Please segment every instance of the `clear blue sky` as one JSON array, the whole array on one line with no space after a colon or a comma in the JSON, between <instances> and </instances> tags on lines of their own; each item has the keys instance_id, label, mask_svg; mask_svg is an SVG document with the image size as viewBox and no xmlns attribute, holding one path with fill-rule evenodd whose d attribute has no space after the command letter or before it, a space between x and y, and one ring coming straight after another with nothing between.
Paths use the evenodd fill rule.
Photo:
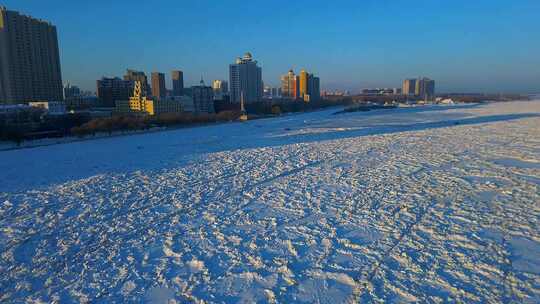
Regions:
<instances>
[{"instance_id":1,"label":"clear blue sky","mask_svg":"<svg viewBox=\"0 0 540 304\"><path fill-rule=\"evenodd\" d=\"M203 76L207 80L228 78L228 63L249 50L263 67L263 78L266 84L278 85L279 76L291 68L305 68L320 75L323 88L356 90L368 87L399 87L403 78L425 75L437 80L437 91L540 92L540 0L308 0L242 0L156 0L150 1L128 0L0 0L7 8L53 22L59 29L63 79L86 89L95 90L95 80L103 76L122 76L126 68L165 72L170 83L169 70L180 69L185 71L187 85L195 83Z\"/></svg>"}]
</instances>

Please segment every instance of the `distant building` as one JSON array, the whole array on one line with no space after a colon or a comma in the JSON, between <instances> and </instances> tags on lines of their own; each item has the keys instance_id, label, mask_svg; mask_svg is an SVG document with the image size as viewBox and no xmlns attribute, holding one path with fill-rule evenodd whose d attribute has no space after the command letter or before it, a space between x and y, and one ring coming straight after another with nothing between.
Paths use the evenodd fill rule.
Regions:
<instances>
[{"instance_id":1,"label":"distant building","mask_svg":"<svg viewBox=\"0 0 540 304\"><path fill-rule=\"evenodd\" d=\"M29 111L33 109L33 108L26 104L0 104L0 123L4 123L18 116L20 116L16 114L23 112Z\"/></svg>"},{"instance_id":2,"label":"distant building","mask_svg":"<svg viewBox=\"0 0 540 304\"><path fill-rule=\"evenodd\" d=\"M405 95L413 96L416 95L416 79L405 79L403 83L402 94Z\"/></svg>"},{"instance_id":3,"label":"distant building","mask_svg":"<svg viewBox=\"0 0 540 304\"><path fill-rule=\"evenodd\" d=\"M141 84L141 89L145 96L149 93L151 92L150 89L148 82L148 79L145 73L141 71L139 71L128 69L125 75L124 76L124 80L132 82L131 83L131 88L134 88L135 81L139 81Z\"/></svg>"},{"instance_id":4,"label":"distant building","mask_svg":"<svg viewBox=\"0 0 540 304\"><path fill-rule=\"evenodd\" d=\"M173 96L180 96L185 95L184 92L184 81L183 72L178 70L171 72L172 84L173 88L172 93Z\"/></svg>"},{"instance_id":5,"label":"distant building","mask_svg":"<svg viewBox=\"0 0 540 304\"><path fill-rule=\"evenodd\" d=\"M244 94L246 103L261 102L263 91L262 74L262 70L258 65L257 61L255 61L250 53L246 53L242 58L237 58L235 64L231 64L229 68L230 76L230 94L231 102L236 103L240 103L242 93Z\"/></svg>"},{"instance_id":6,"label":"distant building","mask_svg":"<svg viewBox=\"0 0 540 304\"><path fill-rule=\"evenodd\" d=\"M313 75L314 74L309 74L308 83L308 89L309 101L319 101L321 97L320 84L320 78Z\"/></svg>"},{"instance_id":7,"label":"distant building","mask_svg":"<svg viewBox=\"0 0 540 304\"><path fill-rule=\"evenodd\" d=\"M303 69L302 69L299 76L299 96L301 99L305 99L305 95L309 95L308 89L309 83L309 74Z\"/></svg>"},{"instance_id":8,"label":"distant building","mask_svg":"<svg viewBox=\"0 0 540 304\"><path fill-rule=\"evenodd\" d=\"M362 95L385 96L383 95L392 95L401 94L395 92L401 92L401 89L393 88L376 88L374 89L363 89L362 91Z\"/></svg>"},{"instance_id":9,"label":"distant building","mask_svg":"<svg viewBox=\"0 0 540 304\"><path fill-rule=\"evenodd\" d=\"M119 78L108 78L104 77L100 80L97 80L97 95L99 102L100 106L107 107L114 107L116 101L123 100L128 100L133 89L133 82L128 80L123 80Z\"/></svg>"},{"instance_id":10,"label":"distant building","mask_svg":"<svg viewBox=\"0 0 540 304\"><path fill-rule=\"evenodd\" d=\"M228 82L224 80L214 80L212 86L214 94L214 99L218 100L222 100L225 95L228 95Z\"/></svg>"},{"instance_id":11,"label":"distant building","mask_svg":"<svg viewBox=\"0 0 540 304\"><path fill-rule=\"evenodd\" d=\"M299 86L298 79L293 70L291 68L287 74L282 76L281 79L281 95L283 98L296 99L299 97L299 92L298 90Z\"/></svg>"},{"instance_id":12,"label":"distant building","mask_svg":"<svg viewBox=\"0 0 540 304\"><path fill-rule=\"evenodd\" d=\"M133 93L129 100L116 100L116 112L120 114L132 114L151 115L155 114L154 108L154 104L153 100L147 98L145 93L143 90L143 85L141 81L135 81L134 86Z\"/></svg>"},{"instance_id":13,"label":"distant building","mask_svg":"<svg viewBox=\"0 0 540 304\"><path fill-rule=\"evenodd\" d=\"M93 96L84 95L80 95L66 98L64 101L66 105L66 107L72 110L80 110L87 109L99 106L99 103L97 97Z\"/></svg>"},{"instance_id":14,"label":"distant building","mask_svg":"<svg viewBox=\"0 0 540 304\"><path fill-rule=\"evenodd\" d=\"M72 86L69 82L64 86L63 90L64 94L64 99L70 98L77 97L81 95L81 90L76 86Z\"/></svg>"},{"instance_id":15,"label":"distant building","mask_svg":"<svg viewBox=\"0 0 540 304\"><path fill-rule=\"evenodd\" d=\"M18 125L27 123L31 123L42 120L40 119L44 111L43 108L31 107L26 104L0 104L0 126L5 125L12 124L16 124Z\"/></svg>"},{"instance_id":16,"label":"distant building","mask_svg":"<svg viewBox=\"0 0 540 304\"><path fill-rule=\"evenodd\" d=\"M425 77L420 77L417 79L406 79L403 83L403 88L402 93L403 95L414 96L423 100L430 101L435 101L435 81Z\"/></svg>"},{"instance_id":17,"label":"distant building","mask_svg":"<svg viewBox=\"0 0 540 304\"><path fill-rule=\"evenodd\" d=\"M64 102L60 101L48 101L44 102L29 102L29 106L43 109L48 113L46 114L55 115L61 115L66 114L66 105Z\"/></svg>"},{"instance_id":18,"label":"distant building","mask_svg":"<svg viewBox=\"0 0 540 304\"><path fill-rule=\"evenodd\" d=\"M63 101L63 91L58 43L56 27L48 22L36 19L29 16L22 15L15 11L8 10L0 5L0 103L21 103L39 100L48 101Z\"/></svg>"},{"instance_id":19,"label":"distant building","mask_svg":"<svg viewBox=\"0 0 540 304\"><path fill-rule=\"evenodd\" d=\"M292 69L286 75L282 76L281 80L282 86L282 96L286 98L295 99L300 99L306 101L304 102L316 101L320 100L321 95L320 88L320 78L313 75L304 70L303 69L297 77Z\"/></svg>"},{"instance_id":20,"label":"distant building","mask_svg":"<svg viewBox=\"0 0 540 304\"><path fill-rule=\"evenodd\" d=\"M199 113L215 113L214 107L213 100L213 91L212 87L205 85L203 80L201 80L200 85L191 87L191 96L193 100L194 106L194 112Z\"/></svg>"},{"instance_id":21,"label":"distant building","mask_svg":"<svg viewBox=\"0 0 540 304\"><path fill-rule=\"evenodd\" d=\"M415 95L422 99L427 101L431 101L435 100L435 81L424 77L425 78L421 78L417 79L416 84L415 91Z\"/></svg>"},{"instance_id":22,"label":"distant building","mask_svg":"<svg viewBox=\"0 0 540 304\"><path fill-rule=\"evenodd\" d=\"M263 93L263 97L266 98L270 98L274 97L272 95L272 88L269 86L264 86Z\"/></svg>"},{"instance_id":23,"label":"distant building","mask_svg":"<svg viewBox=\"0 0 540 304\"><path fill-rule=\"evenodd\" d=\"M281 98L281 88L277 88L269 86L265 86L264 89L263 94L264 98L271 99L277 98Z\"/></svg>"},{"instance_id":24,"label":"distant building","mask_svg":"<svg viewBox=\"0 0 540 304\"><path fill-rule=\"evenodd\" d=\"M215 92L217 91L221 93L228 93L229 88L228 83L227 81L223 80L214 80L213 82L213 86L212 86Z\"/></svg>"},{"instance_id":25,"label":"distant building","mask_svg":"<svg viewBox=\"0 0 540 304\"><path fill-rule=\"evenodd\" d=\"M183 95L184 96L171 96L167 97L166 101L170 102L174 102L181 105L182 109L182 112L193 112L195 111L193 99L192 97Z\"/></svg>"},{"instance_id":26,"label":"distant building","mask_svg":"<svg viewBox=\"0 0 540 304\"><path fill-rule=\"evenodd\" d=\"M167 96L166 92L167 93L165 81L165 75L162 73L157 72L153 72L151 75L152 89L152 95L155 99L159 99L159 100L163 99Z\"/></svg>"},{"instance_id":27,"label":"distant building","mask_svg":"<svg viewBox=\"0 0 540 304\"><path fill-rule=\"evenodd\" d=\"M182 113L184 110L184 104L181 100L171 99L165 99L161 100L154 100L154 115L158 115L174 113ZM180 98L189 99L191 98L184 96L180 96Z\"/></svg>"}]
</instances>

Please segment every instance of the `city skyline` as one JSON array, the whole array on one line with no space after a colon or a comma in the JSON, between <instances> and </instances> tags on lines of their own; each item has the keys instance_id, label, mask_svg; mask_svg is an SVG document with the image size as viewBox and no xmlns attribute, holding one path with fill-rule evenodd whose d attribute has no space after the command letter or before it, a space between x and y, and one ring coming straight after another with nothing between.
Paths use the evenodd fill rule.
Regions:
<instances>
[{"instance_id":1,"label":"city skyline","mask_svg":"<svg viewBox=\"0 0 540 304\"><path fill-rule=\"evenodd\" d=\"M141 3L136 9L125 10L125 1L117 1L101 16L100 6L86 3L67 3L54 0L44 3L32 0L23 2L8 0L1 3L9 9L51 22L58 28L63 81L72 83L84 90L95 90L95 80L104 76L113 77L122 75L126 69L142 70L149 74L156 71L166 72L167 88L171 88L170 71L180 69L184 72L185 87L197 84L202 74L207 79L227 79L229 59L249 51L254 54L264 71L263 80L266 85L278 87L282 71L308 69L323 77L322 90L348 90L355 92L367 87L400 87L403 79L424 75L438 80L438 92L540 92L540 59L536 55L540 50L540 33L535 28L535 20L540 14L540 4L536 1L515 1L511 5L504 1L488 1L440 3L419 2L409 6L403 1L366 1L360 4L356 1L345 1L337 8L322 2L312 3L304 11L297 9L306 3L290 3L280 12L261 9L254 5L239 12L240 1L221 3L207 0L194 3L182 3L163 1L161 7L151 7L151 3ZM141 12L152 17L161 17L154 23L138 22ZM290 32L283 34L283 20L290 20ZM405 25L419 30L405 33L402 29Z\"/></svg>"}]
</instances>

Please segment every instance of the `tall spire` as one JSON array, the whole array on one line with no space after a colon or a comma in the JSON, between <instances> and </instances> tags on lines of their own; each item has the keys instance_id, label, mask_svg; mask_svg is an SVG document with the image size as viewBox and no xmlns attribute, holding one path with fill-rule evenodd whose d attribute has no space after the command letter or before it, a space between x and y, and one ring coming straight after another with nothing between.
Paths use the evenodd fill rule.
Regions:
<instances>
[{"instance_id":1,"label":"tall spire","mask_svg":"<svg viewBox=\"0 0 540 304\"><path fill-rule=\"evenodd\" d=\"M245 113L244 97L244 91L241 91L241 112L244 113Z\"/></svg>"},{"instance_id":2,"label":"tall spire","mask_svg":"<svg viewBox=\"0 0 540 304\"><path fill-rule=\"evenodd\" d=\"M245 109L244 100L244 95L245 97L244 91L241 91L241 102L240 100L241 108L241 114L239 118L240 121L247 121L248 119L247 113Z\"/></svg>"}]
</instances>

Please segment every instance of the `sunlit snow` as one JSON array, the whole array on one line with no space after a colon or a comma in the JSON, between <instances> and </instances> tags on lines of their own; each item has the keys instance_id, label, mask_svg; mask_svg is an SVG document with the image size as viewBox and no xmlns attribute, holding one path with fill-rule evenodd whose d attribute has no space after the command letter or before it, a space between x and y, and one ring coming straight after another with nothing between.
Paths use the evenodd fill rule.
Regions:
<instances>
[{"instance_id":1,"label":"sunlit snow","mask_svg":"<svg viewBox=\"0 0 540 304\"><path fill-rule=\"evenodd\" d=\"M139 302L162 303L208 302L213 303L256 303L433 302L483 303L540 302L540 101L444 106L428 106L332 115L337 109L246 122L94 140L0 152L0 302Z\"/></svg>"}]
</instances>

